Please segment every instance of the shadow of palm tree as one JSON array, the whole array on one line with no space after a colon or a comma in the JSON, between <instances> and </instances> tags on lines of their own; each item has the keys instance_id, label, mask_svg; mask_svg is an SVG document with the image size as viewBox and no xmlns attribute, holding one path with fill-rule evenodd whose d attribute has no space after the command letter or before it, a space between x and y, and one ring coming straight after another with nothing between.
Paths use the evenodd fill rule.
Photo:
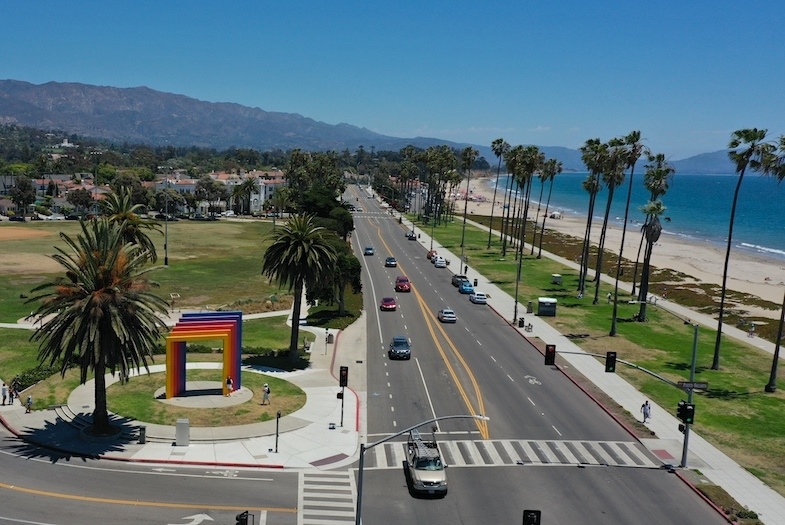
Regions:
<instances>
[{"instance_id":1,"label":"shadow of palm tree","mask_svg":"<svg viewBox=\"0 0 785 525\"><path fill-rule=\"evenodd\" d=\"M120 431L116 437L96 438L86 438L83 431L83 427L59 419L55 422L45 421L43 428L27 428L20 430L18 436L22 441L14 440L9 446L17 455L33 459L45 459L53 463L65 460L69 461L74 458L89 459L95 459L103 455L114 452L123 452L126 444L136 441L137 426L132 424L130 420L116 416L110 415L110 423ZM14 438L5 438L9 441ZM80 414L81 418L86 415Z\"/></svg>"}]
</instances>

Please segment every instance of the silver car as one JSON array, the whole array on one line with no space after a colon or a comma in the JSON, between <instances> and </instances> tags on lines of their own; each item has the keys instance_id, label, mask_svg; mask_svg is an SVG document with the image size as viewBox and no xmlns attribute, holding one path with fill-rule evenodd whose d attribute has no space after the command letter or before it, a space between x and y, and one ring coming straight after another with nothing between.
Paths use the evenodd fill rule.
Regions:
<instances>
[{"instance_id":1,"label":"silver car","mask_svg":"<svg viewBox=\"0 0 785 525\"><path fill-rule=\"evenodd\" d=\"M440 322L445 323L457 323L457 317L454 311L448 308L445 308L438 311L437 316Z\"/></svg>"},{"instance_id":2,"label":"silver car","mask_svg":"<svg viewBox=\"0 0 785 525\"><path fill-rule=\"evenodd\" d=\"M487 304L487 297L485 293L476 291L475 292L469 295L469 298L472 303L477 304Z\"/></svg>"}]
</instances>

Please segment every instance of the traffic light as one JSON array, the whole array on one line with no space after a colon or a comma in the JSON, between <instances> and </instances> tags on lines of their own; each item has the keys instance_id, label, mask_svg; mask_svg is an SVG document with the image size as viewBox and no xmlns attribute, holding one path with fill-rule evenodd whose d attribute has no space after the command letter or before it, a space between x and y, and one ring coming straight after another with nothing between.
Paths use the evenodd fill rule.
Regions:
<instances>
[{"instance_id":1,"label":"traffic light","mask_svg":"<svg viewBox=\"0 0 785 525\"><path fill-rule=\"evenodd\" d=\"M686 429L686 426L684 424L680 424L679 423L678 428L681 433L685 433Z\"/></svg>"},{"instance_id":2,"label":"traffic light","mask_svg":"<svg viewBox=\"0 0 785 525\"><path fill-rule=\"evenodd\" d=\"M605 372L613 373L615 372L616 364L617 353L610 351L606 353Z\"/></svg>"},{"instance_id":3,"label":"traffic light","mask_svg":"<svg viewBox=\"0 0 785 525\"><path fill-rule=\"evenodd\" d=\"M523 525L541 525L541 510L524 510L523 515Z\"/></svg>"},{"instance_id":4,"label":"traffic light","mask_svg":"<svg viewBox=\"0 0 785 525\"><path fill-rule=\"evenodd\" d=\"M693 424L694 422L695 408L694 404L683 401L679 401L677 408L677 416L680 420L686 424Z\"/></svg>"},{"instance_id":5,"label":"traffic light","mask_svg":"<svg viewBox=\"0 0 785 525\"><path fill-rule=\"evenodd\" d=\"M247 525L248 523L249 512L248 511L244 511L236 515L236 525Z\"/></svg>"},{"instance_id":6,"label":"traffic light","mask_svg":"<svg viewBox=\"0 0 785 525\"><path fill-rule=\"evenodd\" d=\"M555 365L556 351L556 345L552 344L547 344L545 350L545 365Z\"/></svg>"},{"instance_id":7,"label":"traffic light","mask_svg":"<svg viewBox=\"0 0 785 525\"><path fill-rule=\"evenodd\" d=\"M348 366L342 366L340 367L339 378L339 386L344 387L348 386Z\"/></svg>"}]
</instances>

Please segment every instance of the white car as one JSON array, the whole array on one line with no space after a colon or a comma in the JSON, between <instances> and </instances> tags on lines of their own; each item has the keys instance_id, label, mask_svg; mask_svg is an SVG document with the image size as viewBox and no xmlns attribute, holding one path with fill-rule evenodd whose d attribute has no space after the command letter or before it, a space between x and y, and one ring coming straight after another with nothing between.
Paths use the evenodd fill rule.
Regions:
<instances>
[{"instance_id":1,"label":"white car","mask_svg":"<svg viewBox=\"0 0 785 525\"><path fill-rule=\"evenodd\" d=\"M469 295L469 298L472 303L477 304L487 304L487 295L482 292L475 291L475 292Z\"/></svg>"},{"instance_id":2,"label":"white car","mask_svg":"<svg viewBox=\"0 0 785 525\"><path fill-rule=\"evenodd\" d=\"M457 317L454 311L448 308L445 308L438 311L437 316L440 322L445 323L457 323Z\"/></svg>"},{"instance_id":3,"label":"white car","mask_svg":"<svg viewBox=\"0 0 785 525\"><path fill-rule=\"evenodd\" d=\"M446 261L443 257L439 256L437 256L436 258L435 256L433 263L435 268L446 268L447 266Z\"/></svg>"}]
</instances>

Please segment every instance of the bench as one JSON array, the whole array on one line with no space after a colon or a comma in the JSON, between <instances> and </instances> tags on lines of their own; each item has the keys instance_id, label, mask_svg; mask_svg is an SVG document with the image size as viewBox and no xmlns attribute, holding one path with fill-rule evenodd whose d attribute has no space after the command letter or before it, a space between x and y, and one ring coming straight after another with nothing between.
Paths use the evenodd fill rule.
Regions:
<instances>
[{"instance_id":1,"label":"bench","mask_svg":"<svg viewBox=\"0 0 785 525\"><path fill-rule=\"evenodd\" d=\"M524 327L525 332L532 332L533 330L533 325L530 323Z\"/></svg>"}]
</instances>

